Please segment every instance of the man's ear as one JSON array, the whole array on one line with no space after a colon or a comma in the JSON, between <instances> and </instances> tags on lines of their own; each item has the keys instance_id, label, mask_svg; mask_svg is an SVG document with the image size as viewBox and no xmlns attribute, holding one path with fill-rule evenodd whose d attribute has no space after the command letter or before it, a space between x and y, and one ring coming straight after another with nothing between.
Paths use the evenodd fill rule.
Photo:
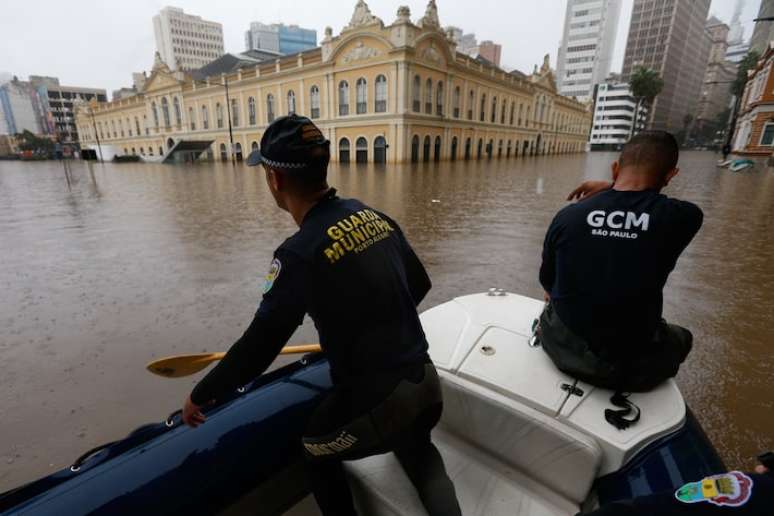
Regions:
<instances>
[{"instance_id":1,"label":"man's ear","mask_svg":"<svg viewBox=\"0 0 774 516\"><path fill-rule=\"evenodd\" d=\"M271 186L274 191L279 191L284 185L284 179L281 174L272 168L266 167L267 180Z\"/></svg>"},{"instance_id":2,"label":"man's ear","mask_svg":"<svg viewBox=\"0 0 774 516\"><path fill-rule=\"evenodd\" d=\"M613 182L614 184L617 180L618 175L619 176L620 169L620 165L618 161L616 160L611 165L611 169Z\"/></svg>"},{"instance_id":3,"label":"man's ear","mask_svg":"<svg viewBox=\"0 0 774 516\"><path fill-rule=\"evenodd\" d=\"M675 167L666 174L663 180L663 186L665 187L668 185L672 178L674 178L679 172L679 168Z\"/></svg>"}]
</instances>

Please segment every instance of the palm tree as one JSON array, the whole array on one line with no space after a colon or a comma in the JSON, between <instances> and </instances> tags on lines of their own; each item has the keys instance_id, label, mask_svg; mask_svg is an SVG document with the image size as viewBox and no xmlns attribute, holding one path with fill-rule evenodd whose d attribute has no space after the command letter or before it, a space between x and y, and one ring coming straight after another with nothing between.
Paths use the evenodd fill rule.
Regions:
<instances>
[{"instance_id":1,"label":"palm tree","mask_svg":"<svg viewBox=\"0 0 774 516\"><path fill-rule=\"evenodd\" d=\"M663 80L654 70L639 66L632 73L630 79L630 87L632 94L636 101L634 115L634 121L630 136L634 136L639 116L639 109L644 101L650 106L657 95L662 91L664 84Z\"/></svg>"}]
</instances>

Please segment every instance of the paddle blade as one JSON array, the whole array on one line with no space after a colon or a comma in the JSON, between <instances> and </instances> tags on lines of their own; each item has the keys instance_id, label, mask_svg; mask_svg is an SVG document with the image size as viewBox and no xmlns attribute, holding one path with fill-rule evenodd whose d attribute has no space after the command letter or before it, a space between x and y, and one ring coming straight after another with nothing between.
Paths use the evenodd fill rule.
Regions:
<instances>
[{"instance_id":1,"label":"paddle blade","mask_svg":"<svg viewBox=\"0 0 774 516\"><path fill-rule=\"evenodd\" d=\"M152 373L169 378L175 378L188 376L197 373L205 368L213 362L221 359L226 353L207 353L188 355L173 356L153 361L147 365L147 369Z\"/></svg>"}]
</instances>

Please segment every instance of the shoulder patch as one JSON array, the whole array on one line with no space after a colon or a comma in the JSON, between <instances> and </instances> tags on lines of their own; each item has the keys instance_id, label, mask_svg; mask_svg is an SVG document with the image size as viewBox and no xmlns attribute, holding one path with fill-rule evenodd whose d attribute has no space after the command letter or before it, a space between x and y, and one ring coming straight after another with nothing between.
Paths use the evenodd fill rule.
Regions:
<instances>
[{"instance_id":1,"label":"shoulder patch","mask_svg":"<svg viewBox=\"0 0 774 516\"><path fill-rule=\"evenodd\" d=\"M738 471L733 471L728 473L707 477L699 481L686 484L675 492L675 496L678 501L688 504L707 502L717 506L739 507L745 505L751 497L753 488L753 480L745 474Z\"/></svg>"},{"instance_id":2,"label":"shoulder patch","mask_svg":"<svg viewBox=\"0 0 774 516\"><path fill-rule=\"evenodd\" d=\"M282 267L281 262L278 258L274 258L266 275L263 290L263 294L268 293L271 289L279 276Z\"/></svg>"}]
</instances>

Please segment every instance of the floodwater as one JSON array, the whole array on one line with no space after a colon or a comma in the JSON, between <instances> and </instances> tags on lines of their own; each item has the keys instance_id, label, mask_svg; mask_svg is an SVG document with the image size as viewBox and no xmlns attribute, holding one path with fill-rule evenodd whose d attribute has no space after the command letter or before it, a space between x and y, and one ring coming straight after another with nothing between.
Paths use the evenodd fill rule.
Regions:
<instances>
[{"instance_id":1,"label":"floodwater","mask_svg":"<svg viewBox=\"0 0 774 516\"><path fill-rule=\"evenodd\" d=\"M184 165L74 163L67 178L60 162L0 162L0 492L68 465L85 450L123 436L142 423L160 420L179 406L198 377L170 380L149 375L143 366L155 357L180 353L224 350L241 335L254 313L273 250L295 228L290 216L276 208L266 188L262 171L228 163ZM774 308L774 170L737 173L716 169L713 153L687 152L681 157L681 172L666 193L696 202L705 212L704 227L679 261L665 292L665 318L690 328L695 336L694 350L677 378L687 399L730 467L750 468L757 453L774 446ZM357 197L397 219L427 267L435 285L421 309L493 286L535 297L542 295L537 278L543 234L568 192L582 179L608 177L613 154L594 154L380 167L331 167L330 182L345 196ZM314 327L306 320L291 342L316 342Z\"/></svg>"}]
</instances>

